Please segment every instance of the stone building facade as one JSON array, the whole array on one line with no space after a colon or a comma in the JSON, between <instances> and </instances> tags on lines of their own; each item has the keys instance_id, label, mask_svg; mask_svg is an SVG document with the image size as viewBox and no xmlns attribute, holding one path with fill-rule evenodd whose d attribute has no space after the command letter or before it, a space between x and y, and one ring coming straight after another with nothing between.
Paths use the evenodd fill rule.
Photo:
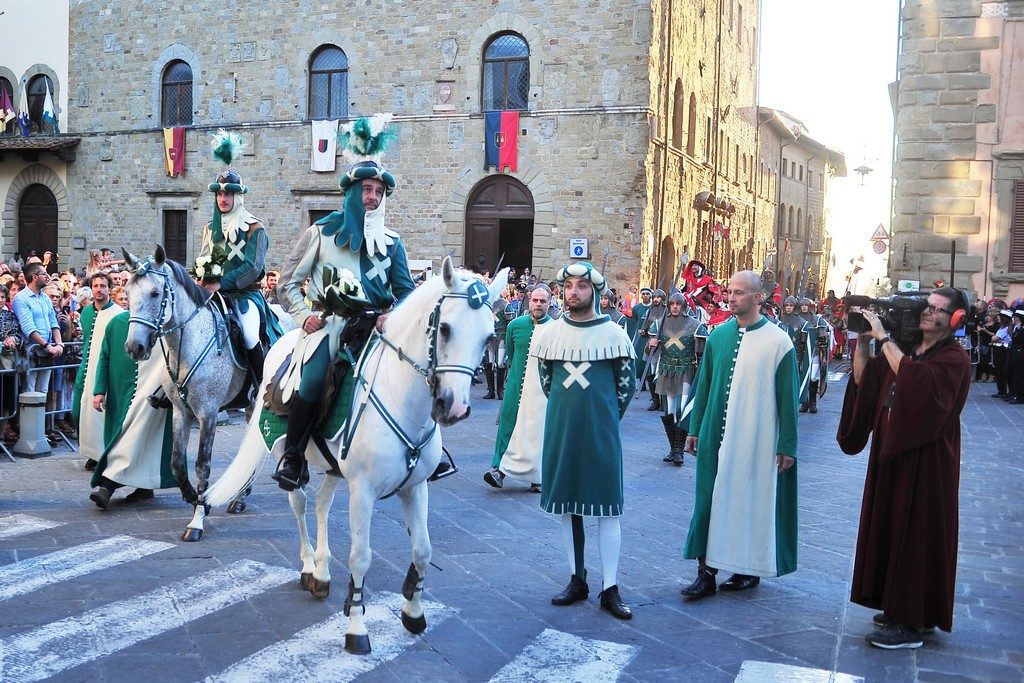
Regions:
<instances>
[{"instance_id":1,"label":"stone building facade","mask_svg":"<svg viewBox=\"0 0 1024 683\"><path fill-rule=\"evenodd\" d=\"M770 145L781 169L777 198L775 238L777 280L787 292L817 299L822 296L831 256L826 199L828 186L832 178L847 176L844 154L827 147L808 135L806 125L784 112L762 107L760 112L762 147L766 150Z\"/></svg>"},{"instance_id":2,"label":"stone building facade","mask_svg":"<svg viewBox=\"0 0 1024 683\"><path fill-rule=\"evenodd\" d=\"M20 108L24 92L32 120L30 137L23 137L16 121L10 121L0 132L0 252L7 260L17 251L55 251L65 262L71 250L71 207L67 190L68 164L74 160L77 141L73 136L57 136L53 130L41 125L42 94L49 86L58 124L66 127L68 104L68 4L66 0L38 0L30 3L15 3L5 7L3 19L3 37L0 41L0 89L5 90L16 112Z\"/></svg>"},{"instance_id":3,"label":"stone building facade","mask_svg":"<svg viewBox=\"0 0 1024 683\"><path fill-rule=\"evenodd\" d=\"M312 61L326 45L344 53L346 83L341 119L386 111L394 112L400 136L384 160L399 182L388 206L390 224L403 234L411 258L437 260L452 252L458 262L479 265L465 247L472 230L486 271L507 250L505 265L530 266L545 279L569 259L569 238L589 238L590 257L600 264L607 251L611 280L626 283L638 277L640 236L648 222L649 80L653 8L649 3L599 3L584 10L571 3L521 3L454 6L435 1L406 4L387 13L354 11L307 0L287 4L249 4L243 13L214 0L195 2L187 13L154 14L152 3L136 0L74 0L71 11L72 80L71 124L82 141L70 184L74 211L71 232L85 236L88 247L122 245L146 253L158 242L170 242L189 257L197 251L199 234L214 205L205 187L221 168L209 157L209 136L220 127L242 133L248 148L235 166L251 189L245 205L271 227L271 263L280 263L301 230L322 212L339 208L338 179L346 166L340 156L335 173L311 172L310 90ZM528 101L520 116L517 171L484 170L484 55L493 40L510 33L528 45ZM172 179L164 173L162 125L166 122L166 81L170 66L186 63L192 72L190 120L185 123L187 174ZM208 40L212 25L221 30L219 41Z\"/></svg>"},{"instance_id":4,"label":"stone building facade","mask_svg":"<svg viewBox=\"0 0 1024 683\"><path fill-rule=\"evenodd\" d=\"M1021 96L1020 64L1024 62L1024 1L986 2L979 0L907 0L902 10L898 81L895 86L896 149L893 234L889 264L890 278L918 280L926 287L940 277L948 282L953 268L953 284L973 290L978 296L1013 298L1024 296L1024 100Z\"/></svg>"}]
</instances>

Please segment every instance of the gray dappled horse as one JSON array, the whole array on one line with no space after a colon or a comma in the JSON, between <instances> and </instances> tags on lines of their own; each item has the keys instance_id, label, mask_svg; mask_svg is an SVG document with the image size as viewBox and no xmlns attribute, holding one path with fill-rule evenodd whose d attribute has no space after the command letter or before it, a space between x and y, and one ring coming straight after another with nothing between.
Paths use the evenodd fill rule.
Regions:
<instances>
[{"instance_id":1,"label":"gray dappled horse","mask_svg":"<svg viewBox=\"0 0 1024 683\"><path fill-rule=\"evenodd\" d=\"M412 562L403 585L402 625L412 633L421 633L427 626L420 599L431 550L427 526L427 480L443 456L439 425L448 426L470 415L470 384L487 342L493 337L493 307L506 285L508 271L503 269L488 287L470 273L455 270L447 257L442 265L442 276L430 279L408 296L387 318L383 334L363 355L357 368L357 382L347 424L327 445L335 463L329 463L311 438L305 454L310 466L327 473L316 493L317 534L315 551L310 542L305 520L306 494L301 488L287 494L298 523L302 564L299 585L321 600L329 595L331 555L328 540L329 511L342 476L349 484L350 563L351 579L344 612L349 618L344 649L355 654L367 654L371 648L364 622L363 584L372 557L368 534L376 500L395 494L400 498L412 548ZM254 414L237 455L223 475L208 490L204 499L213 507L223 505L250 483L268 454L260 423L264 391L261 387L254 406ZM299 340L300 331L290 332L277 342L267 355L264 388ZM284 437L274 445L273 458L280 459Z\"/></svg>"},{"instance_id":2,"label":"gray dappled horse","mask_svg":"<svg viewBox=\"0 0 1024 683\"><path fill-rule=\"evenodd\" d=\"M201 497L207 487L218 412L238 395L244 384L248 371L234 362L225 318L206 289L196 284L186 270L179 264L166 258L163 247L158 245L153 256L140 260L126 250L122 250L132 274L126 286L130 314L126 348L128 354L137 361L148 358L157 346L165 359L165 371L162 378L163 389L173 406L173 442L171 468L184 500L195 508L193 518L182 534L183 541L198 541L202 539L205 510ZM192 487L186 468L186 454L193 420L199 421L199 446L194 466L198 487ZM247 491L241 490L233 501L229 511L240 512L245 508L244 497ZM288 328L294 326L290 318L281 322Z\"/></svg>"}]
</instances>

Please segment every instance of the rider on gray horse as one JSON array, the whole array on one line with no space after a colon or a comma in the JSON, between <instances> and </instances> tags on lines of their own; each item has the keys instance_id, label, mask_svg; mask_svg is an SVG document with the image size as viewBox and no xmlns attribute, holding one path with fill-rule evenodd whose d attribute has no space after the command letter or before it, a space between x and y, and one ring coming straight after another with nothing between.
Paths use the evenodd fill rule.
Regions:
<instances>
[{"instance_id":1,"label":"rider on gray horse","mask_svg":"<svg viewBox=\"0 0 1024 683\"><path fill-rule=\"evenodd\" d=\"M210 258L218 246L228 258L221 266L220 280L203 278L203 285L209 291L231 296L249 365L257 387L261 383L264 357L263 341L270 345L283 334L261 290L261 282L266 270L265 261L270 242L267 231L260 221L245 208L243 196L250 189L243 184L238 173L229 169L219 175L207 188L216 195L212 219L203 228L197 266L203 257ZM238 135L221 132L215 138L214 156L228 164L236 157L242 145Z\"/></svg>"},{"instance_id":2,"label":"rider on gray horse","mask_svg":"<svg viewBox=\"0 0 1024 683\"><path fill-rule=\"evenodd\" d=\"M387 314L396 301L401 302L414 288L403 242L397 233L385 227L385 204L396 185L395 179L379 162L388 133L384 131L391 115L379 115L347 125L343 133L347 138L345 156L355 164L339 181L344 197L343 207L320 220L304 231L281 272L278 290L281 302L304 330L292 358L303 360L297 390L291 397L284 453L273 478L286 492L304 486L310 479L304 453L331 361L339 355L341 336L349 322L338 315L325 315L318 302L324 293L323 275L325 267L350 271L359 282L361 295L376 313L376 328L381 329ZM308 278L309 283L305 294L301 289Z\"/></svg>"}]
</instances>

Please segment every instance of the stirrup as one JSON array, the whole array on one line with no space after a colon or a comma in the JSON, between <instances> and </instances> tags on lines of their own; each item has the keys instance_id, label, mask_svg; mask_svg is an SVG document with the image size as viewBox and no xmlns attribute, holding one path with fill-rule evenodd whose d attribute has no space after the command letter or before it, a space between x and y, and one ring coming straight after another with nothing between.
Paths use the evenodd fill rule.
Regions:
<instances>
[{"instance_id":1,"label":"stirrup","mask_svg":"<svg viewBox=\"0 0 1024 683\"><path fill-rule=\"evenodd\" d=\"M459 471L455 463L451 454L446 447L442 447L442 451L443 457L434 472L428 477L427 482L434 482L453 475ZM443 458L448 458L446 462Z\"/></svg>"}]
</instances>

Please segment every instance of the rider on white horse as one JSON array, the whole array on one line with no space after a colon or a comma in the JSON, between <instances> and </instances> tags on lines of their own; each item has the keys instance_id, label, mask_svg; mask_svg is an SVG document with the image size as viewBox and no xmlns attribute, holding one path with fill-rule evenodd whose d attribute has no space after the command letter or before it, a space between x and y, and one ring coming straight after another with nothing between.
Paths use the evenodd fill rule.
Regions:
<instances>
[{"instance_id":1,"label":"rider on white horse","mask_svg":"<svg viewBox=\"0 0 1024 683\"><path fill-rule=\"evenodd\" d=\"M379 330L388 311L414 290L404 245L398 234L385 226L385 204L396 185L395 178L379 163L388 134L384 129L392 116L378 115L368 119L364 118L346 126L343 135L347 136L345 156L355 164L339 181L345 198L342 208L321 219L304 231L282 270L278 290L281 302L302 328L304 333L293 354L293 363L302 362L301 378L291 399L284 453L273 476L283 490L290 491L305 485L309 478L304 452L331 361L338 356L341 335L348 321L336 315L323 316L317 302L311 308L306 301L318 302L324 291L323 275L325 267L349 270L359 281L362 296L378 314L376 325ZM305 293L301 289L308 278L309 283Z\"/></svg>"},{"instance_id":2,"label":"rider on white horse","mask_svg":"<svg viewBox=\"0 0 1024 683\"><path fill-rule=\"evenodd\" d=\"M231 169L217 175L215 182L209 184L208 189L216 195L212 218L203 228L197 266L200 259L212 257L215 247L220 247L227 256L219 280L203 279L203 284L209 291L229 295L233 302L249 364L257 386L262 380L264 354L263 341L270 345L283 334L261 290L261 282L266 270L266 257L270 243L267 231L260 221L245 208L243 196L250 189L243 184L238 173ZM215 137L214 157L230 164L240 150L241 142L237 134L227 134L222 131Z\"/></svg>"}]
</instances>

